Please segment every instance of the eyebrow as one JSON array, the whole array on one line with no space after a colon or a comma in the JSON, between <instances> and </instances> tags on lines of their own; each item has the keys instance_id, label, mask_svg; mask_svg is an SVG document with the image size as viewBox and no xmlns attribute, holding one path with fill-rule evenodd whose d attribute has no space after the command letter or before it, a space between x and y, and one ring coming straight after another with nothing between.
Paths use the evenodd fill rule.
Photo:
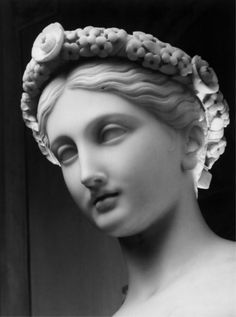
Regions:
<instances>
[{"instance_id":1,"label":"eyebrow","mask_svg":"<svg viewBox=\"0 0 236 317\"><path fill-rule=\"evenodd\" d=\"M90 130L92 126L93 127L98 125L101 126L105 123L109 122L110 121L114 121L117 123L128 125L131 124L137 124L138 119L136 118L130 114L116 113L112 113L108 114L102 115L91 120L85 128L85 130ZM49 148L50 148L52 152L56 150L57 145L62 142L66 142L71 143L70 137L66 135L58 135L52 142L51 144L49 140Z\"/></svg>"}]
</instances>

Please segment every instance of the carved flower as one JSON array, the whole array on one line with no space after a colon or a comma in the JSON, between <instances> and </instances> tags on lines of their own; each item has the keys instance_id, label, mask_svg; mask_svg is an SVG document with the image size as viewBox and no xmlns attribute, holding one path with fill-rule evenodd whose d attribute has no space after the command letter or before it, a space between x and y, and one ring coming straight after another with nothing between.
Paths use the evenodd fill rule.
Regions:
<instances>
[{"instance_id":1,"label":"carved flower","mask_svg":"<svg viewBox=\"0 0 236 317\"><path fill-rule=\"evenodd\" d=\"M63 44L64 38L64 30L60 24L58 23L52 23L43 30L38 36L35 41L33 45L32 52L32 57L38 62L44 62L49 61L56 57L59 53Z\"/></svg>"},{"instance_id":2,"label":"carved flower","mask_svg":"<svg viewBox=\"0 0 236 317\"><path fill-rule=\"evenodd\" d=\"M67 43L67 42L63 44L61 52L62 56L65 60L77 60L79 57L79 48L77 44L75 43Z\"/></svg>"},{"instance_id":3,"label":"carved flower","mask_svg":"<svg viewBox=\"0 0 236 317\"><path fill-rule=\"evenodd\" d=\"M218 142L214 143L213 143L209 145L209 149L207 154L208 156L214 158L218 158L222 153L223 155L226 145L226 141L223 139Z\"/></svg>"},{"instance_id":4,"label":"carved flower","mask_svg":"<svg viewBox=\"0 0 236 317\"><path fill-rule=\"evenodd\" d=\"M113 43L115 43L118 39L119 38L116 32L111 28L110 29L106 29L105 32L105 34L110 42Z\"/></svg>"},{"instance_id":5,"label":"carved flower","mask_svg":"<svg viewBox=\"0 0 236 317\"><path fill-rule=\"evenodd\" d=\"M206 61L202 60L200 56L194 56L192 60L193 72L193 81L194 87L199 93L206 94L211 94L217 92L219 88L218 81L218 79L213 69L209 67L208 63Z\"/></svg>"},{"instance_id":6,"label":"carved flower","mask_svg":"<svg viewBox=\"0 0 236 317\"><path fill-rule=\"evenodd\" d=\"M134 33L133 31L133 36L139 40L143 42L146 41L151 41L156 42L157 40L153 35L144 33L144 32L139 31L135 31Z\"/></svg>"},{"instance_id":7,"label":"carved flower","mask_svg":"<svg viewBox=\"0 0 236 317\"><path fill-rule=\"evenodd\" d=\"M112 48L113 48L111 43L109 42L104 42L104 44L94 43L96 44L91 45L90 49L92 53L96 56L98 56L102 58L106 57L112 52Z\"/></svg>"},{"instance_id":8,"label":"carved flower","mask_svg":"<svg viewBox=\"0 0 236 317\"><path fill-rule=\"evenodd\" d=\"M21 102L21 107L22 111L28 111L30 108L30 104L31 100L29 94L24 92L22 95Z\"/></svg>"},{"instance_id":9,"label":"carved flower","mask_svg":"<svg viewBox=\"0 0 236 317\"><path fill-rule=\"evenodd\" d=\"M159 69L160 61L160 56L158 55L153 55L153 54L149 52L150 53L148 53L144 56L144 60L142 65L145 67L150 68L155 70Z\"/></svg>"},{"instance_id":10,"label":"carved flower","mask_svg":"<svg viewBox=\"0 0 236 317\"><path fill-rule=\"evenodd\" d=\"M138 58L138 50L141 49L141 42L137 40L131 39L133 40L130 40L127 44L126 50L128 58L133 61L137 60Z\"/></svg>"}]
</instances>

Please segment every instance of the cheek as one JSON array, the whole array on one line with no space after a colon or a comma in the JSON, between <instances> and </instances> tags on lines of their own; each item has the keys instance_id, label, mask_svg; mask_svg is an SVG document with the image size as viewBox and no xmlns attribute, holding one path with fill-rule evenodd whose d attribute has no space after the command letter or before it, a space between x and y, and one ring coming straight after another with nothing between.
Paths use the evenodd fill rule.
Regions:
<instances>
[{"instance_id":1,"label":"cheek","mask_svg":"<svg viewBox=\"0 0 236 317\"><path fill-rule=\"evenodd\" d=\"M124 151L125 154L118 170L117 169L118 175L122 175L122 182L130 194L137 205L152 204L155 200L162 201L167 200L175 191L177 185L176 182L179 178L178 173L178 158L177 154L166 146L158 142L147 142L133 147Z\"/></svg>"},{"instance_id":2,"label":"cheek","mask_svg":"<svg viewBox=\"0 0 236 317\"><path fill-rule=\"evenodd\" d=\"M64 180L67 188L70 194L77 205L81 208L83 208L85 203L84 201L85 197L85 187L81 184L80 180L79 171L75 171L75 169L71 168L67 168L66 170L62 170Z\"/></svg>"}]
</instances>

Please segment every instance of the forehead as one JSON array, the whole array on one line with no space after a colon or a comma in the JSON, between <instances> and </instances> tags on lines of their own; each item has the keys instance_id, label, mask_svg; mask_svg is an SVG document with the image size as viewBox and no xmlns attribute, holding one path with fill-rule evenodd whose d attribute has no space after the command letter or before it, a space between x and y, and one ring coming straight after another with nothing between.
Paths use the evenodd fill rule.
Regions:
<instances>
[{"instance_id":1,"label":"forehead","mask_svg":"<svg viewBox=\"0 0 236 317\"><path fill-rule=\"evenodd\" d=\"M150 120L149 116L143 109L129 101L115 94L108 92L104 92L82 89L66 89L62 95L57 101L52 111L49 115L47 121L46 128L49 139L58 135L67 133L69 129L75 127L83 129L85 127L91 122L102 116L111 114L119 114L128 115L141 120Z\"/></svg>"}]
</instances>

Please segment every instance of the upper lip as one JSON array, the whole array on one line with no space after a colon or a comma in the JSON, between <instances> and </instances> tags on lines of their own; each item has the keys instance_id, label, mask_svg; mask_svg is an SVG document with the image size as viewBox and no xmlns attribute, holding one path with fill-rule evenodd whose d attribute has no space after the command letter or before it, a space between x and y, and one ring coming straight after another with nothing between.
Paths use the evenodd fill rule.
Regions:
<instances>
[{"instance_id":1,"label":"upper lip","mask_svg":"<svg viewBox=\"0 0 236 317\"><path fill-rule=\"evenodd\" d=\"M112 197L117 195L119 194L118 191L104 190L102 190L98 192L92 192L91 195L91 203L94 205L100 200L108 197Z\"/></svg>"}]
</instances>

